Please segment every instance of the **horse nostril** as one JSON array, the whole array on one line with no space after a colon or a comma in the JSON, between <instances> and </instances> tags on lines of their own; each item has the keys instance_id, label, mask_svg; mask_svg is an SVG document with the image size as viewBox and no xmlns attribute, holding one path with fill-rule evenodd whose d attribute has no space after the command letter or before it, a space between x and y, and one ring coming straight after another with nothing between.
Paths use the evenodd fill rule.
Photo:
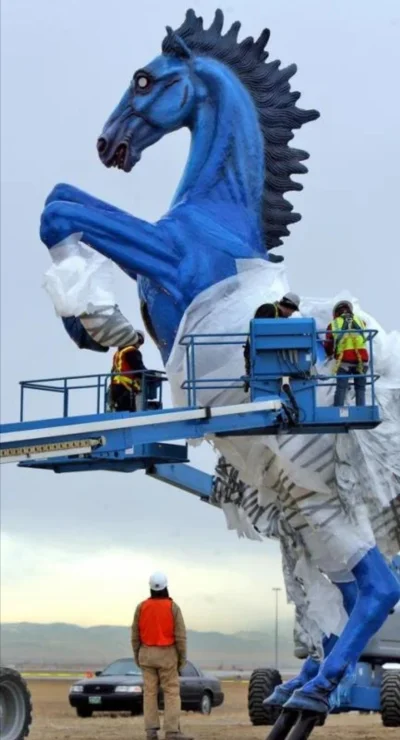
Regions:
<instances>
[{"instance_id":1,"label":"horse nostril","mask_svg":"<svg viewBox=\"0 0 400 740\"><path fill-rule=\"evenodd\" d=\"M100 154L104 153L107 147L107 141L104 137L100 137L97 142L97 150L99 154Z\"/></svg>"}]
</instances>

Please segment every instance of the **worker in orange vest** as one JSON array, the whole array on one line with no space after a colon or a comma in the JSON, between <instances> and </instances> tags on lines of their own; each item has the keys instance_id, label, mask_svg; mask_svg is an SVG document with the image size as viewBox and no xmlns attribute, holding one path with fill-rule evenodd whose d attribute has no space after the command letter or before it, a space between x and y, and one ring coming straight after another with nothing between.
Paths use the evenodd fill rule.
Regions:
<instances>
[{"instance_id":1,"label":"worker in orange vest","mask_svg":"<svg viewBox=\"0 0 400 740\"><path fill-rule=\"evenodd\" d=\"M157 572L150 577L150 598L140 603L136 609L132 626L131 642L136 663L142 669L144 685L144 718L147 740L157 740L160 727L158 707L158 693L161 686L164 696L164 727L166 740L193 740L181 733L179 723L181 706L179 672L186 663L187 640L185 623L180 608L169 596L167 578L163 573Z\"/></svg>"},{"instance_id":2,"label":"worker in orange vest","mask_svg":"<svg viewBox=\"0 0 400 740\"><path fill-rule=\"evenodd\" d=\"M144 342L144 336L140 331L135 331L135 342L131 341L119 347L115 353L113 358L112 373L109 396L111 409L115 411L136 411L136 395L141 392L142 382L142 372L146 370L140 349Z\"/></svg>"}]
</instances>

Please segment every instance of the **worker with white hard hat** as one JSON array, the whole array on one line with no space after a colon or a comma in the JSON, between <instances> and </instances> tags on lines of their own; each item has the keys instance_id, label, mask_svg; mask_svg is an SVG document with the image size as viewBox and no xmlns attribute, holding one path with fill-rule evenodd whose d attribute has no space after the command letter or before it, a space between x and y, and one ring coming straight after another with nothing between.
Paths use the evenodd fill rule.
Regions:
<instances>
[{"instance_id":1,"label":"worker with white hard hat","mask_svg":"<svg viewBox=\"0 0 400 740\"><path fill-rule=\"evenodd\" d=\"M282 297L280 301L276 304L278 309L279 317L284 318L289 317L295 312L299 312L300 302L300 297L296 293L292 292L288 292Z\"/></svg>"},{"instance_id":2,"label":"worker with white hard hat","mask_svg":"<svg viewBox=\"0 0 400 740\"><path fill-rule=\"evenodd\" d=\"M266 303L259 306L254 315L254 319L263 319L290 318L295 313L299 311L300 303L300 298L296 293L288 292L280 300L273 303ZM246 376L250 376L250 340L248 338L244 347L244 355ZM244 387L246 392L249 390L249 382L245 381Z\"/></svg>"},{"instance_id":3,"label":"worker with white hard hat","mask_svg":"<svg viewBox=\"0 0 400 740\"><path fill-rule=\"evenodd\" d=\"M295 312L299 312L300 302L300 298L296 293L288 292L280 300L273 303L266 303L259 306L255 313L254 318L288 318Z\"/></svg>"},{"instance_id":4,"label":"worker with white hard hat","mask_svg":"<svg viewBox=\"0 0 400 740\"><path fill-rule=\"evenodd\" d=\"M179 722L181 706L179 672L186 663L187 638L185 625L180 607L169 597L167 576L161 572L155 572L149 578L150 597L137 606L134 617L131 634L131 642L136 663L142 669L144 686L144 718L147 740L157 740L160 727L158 704L159 687L161 686L164 696L164 727L166 740L193 740L180 732Z\"/></svg>"}]
</instances>

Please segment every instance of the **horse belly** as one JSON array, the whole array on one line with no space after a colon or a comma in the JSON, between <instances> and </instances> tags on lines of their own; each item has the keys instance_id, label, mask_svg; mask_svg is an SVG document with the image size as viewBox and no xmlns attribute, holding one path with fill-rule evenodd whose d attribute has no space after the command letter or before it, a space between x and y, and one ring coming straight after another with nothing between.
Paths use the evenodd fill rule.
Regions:
<instances>
[{"instance_id":1,"label":"horse belly","mask_svg":"<svg viewBox=\"0 0 400 740\"><path fill-rule=\"evenodd\" d=\"M238 471L240 480L258 491L258 504L261 509L274 504L279 513L281 535L292 535L294 539L302 541L310 554L312 560L320 569L329 574L350 570L376 542L367 515L363 509L346 511L337 489L335 478L335 438L331 435L316 435L312 437L300 435L283 436L276 438L265 435L253 437L214 438L213 445Z\"/></svg>"},{"instance_id":2,"label":"horse belly","mask_svg":"<svg viewBox=\"0 0 400 740\"><path fill-rule=\"evenodd\" d=\"M171 349L174 343L177 331L183 312L182 308L165 289L146 278L140 277L138 280L138 290L141 307L141 312L146 330L157 345L160 351L164 362L166 362Z\"/></svg>"}]
</instances>

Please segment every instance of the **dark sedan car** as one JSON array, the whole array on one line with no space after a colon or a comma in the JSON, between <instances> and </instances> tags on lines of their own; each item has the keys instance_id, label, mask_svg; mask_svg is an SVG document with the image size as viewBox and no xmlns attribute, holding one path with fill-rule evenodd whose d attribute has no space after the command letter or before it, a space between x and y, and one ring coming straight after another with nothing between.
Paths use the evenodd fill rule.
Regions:
<instances>
[{"instance_id":1,"label":"dark sedan car","mask_svg":"<svg viewBox=\"0 0 400 740\"><path fill-rule=\"evenodd\" d=\"M143 680L141 671L132 658L127 658L115 661L102 671L96 673L94 677L81 680L73 684L70 689L69 696L70 705L75 708L79 717L90 717L94 711L128 711L136 715L143 713ZM211 675L205 674L192 663L188 661L180 673L181 701L182 709L186 711L197 711L203 714L210 714L212 708L222 705L224 698L219 680ZM163 706L163 697L160 691L159 703L161 709Z\"/></svg>"}]
</instances>

